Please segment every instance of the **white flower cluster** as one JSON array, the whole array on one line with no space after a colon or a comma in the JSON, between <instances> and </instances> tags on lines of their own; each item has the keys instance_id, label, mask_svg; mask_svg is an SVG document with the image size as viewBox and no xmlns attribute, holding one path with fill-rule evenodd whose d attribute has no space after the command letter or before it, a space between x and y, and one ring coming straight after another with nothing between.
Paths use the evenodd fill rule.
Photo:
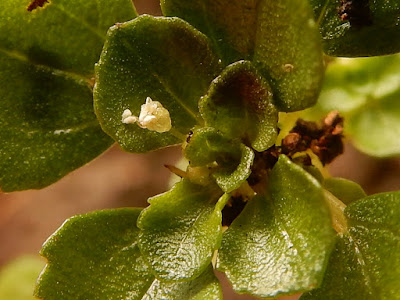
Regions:
<instances>
[{"instance_id":1,"label":"white flower cluster","mask_svg":"<svg viewBox=\"0 0 400 300\"><path fill-rule=\"evenodd\" d=\"M168 110L163 107L161 103L157 101L153 101L150 97L147 97L145 104L141 105L141 109L139 117L133 116L131 111L129 109L125 109L122 115L122 122L125 124L132 124L136 123L142 128L161 133L169 131L172 128L170 115Z\"/></svg>"}]
</instances>

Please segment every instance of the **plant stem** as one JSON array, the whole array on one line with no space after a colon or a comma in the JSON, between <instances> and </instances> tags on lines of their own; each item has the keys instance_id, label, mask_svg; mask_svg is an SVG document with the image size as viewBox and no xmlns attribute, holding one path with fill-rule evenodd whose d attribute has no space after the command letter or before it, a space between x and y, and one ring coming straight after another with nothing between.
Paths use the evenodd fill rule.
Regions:
<instances>
[{"instance_id":1,"label":"plant stem","mask_svg":"<svg viewBox=\"0 0 400 300\"><path fill-rule=\"evenodd\" d=\"M169 133L180 140L184 141L186 139L186 135L185 135L173 128L172 128L167 132Z\"/></svg>"},{"instance_id":2,"label":"plant stem","mask_svg":"<svg viewBox=\"0 0 400 300\"><path fill-rule=\"evenodd\" d=\"M333 227L337 233L338 233L342 234L347 232L347 220L344 214L344 211L346 207L346 205L331 193L328 191L324 189L324 194L326 201L331 213L332 223Z\"/></svg>"}]
</instances>

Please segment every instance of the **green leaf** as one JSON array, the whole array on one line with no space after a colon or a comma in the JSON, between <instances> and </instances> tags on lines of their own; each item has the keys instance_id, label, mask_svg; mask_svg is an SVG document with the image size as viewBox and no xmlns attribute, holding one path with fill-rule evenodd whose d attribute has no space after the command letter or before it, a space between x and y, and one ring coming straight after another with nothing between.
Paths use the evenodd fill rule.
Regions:
<instances>
[{"instance_id":1,"label":"green leaf","mask_svg":"<svg viewBox=\"0 0 400 300\"><path fill-rule=\"evenodd\" d=\"M0 299L25 300L33 300L35 299L32 293L37 278L44 265L44 261L38 256L28 255L30 256L21 256L4 266L0 270Z\"/></svg>"},{"instance_id":2,"label":"green leaf","mask_svg":"<svg viewBox=\"0 0 400 300\"><path fill-rule=\"evenodd\" d=\"M0 5L0 98L0 138L2 142L0 149L0 186L5 191L10 191L34 188L41 188L52 183L96 157L111 145L112 140L102 132L93 112L92 95L92 88L94 73L94 63L98 60L104 41L107 28L116 22L128 20L136 15L131 2L127 0L114 1L112 5L107 1L68 1L64 0L52 1L43 8L30 12L26 9L29 1L21 0L1 0Z\"/></svg>"},{"instance_id":3,"label":"green leaf","mask_svg":"<svg viewBox=\"0 0 400 300\"><path fill-rule=\"evenodd\" d=\"M355 145L362 151L372 156L383 157L392 156L400 154L400 142L397 137L400 133L400 73L398 72L400 63L400 54L382 57L349 59L337 59L329 65L323 89L317 106L309 111L308 116L314 115L319 117L334 109L339 111L345 116L345 134L353 138Z\"/></svg>"},{"instance_id":4,"label":"green leaf","mask_svg":"<svg viewBox=\"0 0 400 300\"><path fill-rule=\"evenodd\" d=\"M231 140L221 135L219 131L213 128L208 127L195 130L185 146L184 153L189 162L191 167L204 166L208 167L220 188L227 193L231 192L239 187L249 176L251 172L251 168L255 155L252 149L242 144L237 140ZM212 163L216 163L215 167Z\"/></svg>"},{"instance_id":5,"label":"green leaf","mask_svg":"<svg viewBox=\"0 0 400 300\"><path fill-rule=\"evenodd\" d=\"M197 123L203 123L198 111L198 102L201 96L205 94L211 81L219 74L221 68L217 57L210 48L208 39L202 34L185 22L177 18L152 17L143 15L130 22L116 25L110 29L100 60L96 68L95 109L103 129L121 145L125 150L133 152L145 152L181 142L192 127ZM130 109L135 116L139 115L140 109L147 97L151 97L153 101L158 101L169 111L172 121L172 130L165 133L160 133L141 128L135 124L123 124L120 118L125 109Z\"/></svg>"},{"instance_id":6,"label":"green leaf","mask_svg":"<svg viewBox=\"0 0 400 300\"><path fill-rule=\"evenodd\" d=\"M205 300L203 299L212 300L222 300L222 292L221 287L215 275L214 275L212 266L210 265L200 276L193 280L186 282L166 282L155 280L145 295L141 300L157 300L161 299L166 300Z\"/></svg>"},{"instance_id":7,"label":"green leaf","mask_svg":"<svg viewBox=\"0 0 400 300\"><path fill-rule=\"evenodd\" d=\"M228 168L219 170L212 174L215 179L218 185L223 191L227 193L231 192L240 187L243 182L249 177L251 173L251 169L255 156L255 154L252 149L242 144L240 145L241 157L239 164L233 170Z\"/></svg>"},{"instance_id":8,"label":"green leaf","mask_svg":"<svg viewBox=\"0 0 400 300\"><path fill-rule=\"evenodd\" d=\"M2 0L0 6L0 48L2 53L10 58L28 63L31 67L40 66L53 71L55 76L70 72L85 79L92 79L94 72L94 64L98 59L103 46L108 28L116 23L129 20L137 16L131 1L127 0L115 0L111 6L109 1L103 0L88 0L83 2L78 0L60 0L52 1L43 8L39 8L31 13L26 10L30 1L22 0Z\"/></svg>"},{"instance_id":9,"label":"green leaf","mask_svg":"<svg viewBox=\"0 0 400 300\"><path fill-rule=\"evenodd\" d=\"M302 0L284 0L278 1L260 0L258 7L258 19L260 24L257 35L255 54L253 59L266 78L270 80L272 85L276 104L281 111L293 111L302 110L315 104L319 95L324 72L321 44L317 26L313 19L312 10L308 1Z\"/></svg>"},{"instance_id":10,"label":"green leaf","mask_svg":"<svg viewBox=\"0 0 400 300\"><path fill-rule=\"evenodd\" d=\"M190 163L190 165L194 167L201 166L205 166L214 162L216 162L223 167L230 167L238 161L241 156L240 145L239 141L226 138L216 129L211 127L202 127L204 128L195 129L185 145L183 151L186 158Z\"/></svg>"},{"instance_id":11,"label":"green leaf","mask_svg":"<svg viewBox=\"0 0 400 300\"><path fill-rule=\"evenodd\" d=\"M165 16L177 16L187 21L197 28L209 37L213 44L213 46L226 65L242 59L250 59L254 52L255 42L257 30L259 26L257 23L257 1L251 0L242 0L226 1L220 0L216 1L208 0L194 0L190 1L178 0L161 0L161 8Z\"/></svg>"},{"instance_id":12,"label":"green leaf","mask_svg":"<svg viewBox=\"0 0 400 300\"><path fill-rule=\"evenodd\" d=\"M400 209L400 192L373 195L353 203L346 208L345 213L348 220L348 231L337 238L336 248L331 257L322 286L318 289L303 296L302 299L341 299L345 300L386 299L397 299L400 286Z\"/></svg>"},{"instance_id":13,"label":"green leaf","mask_svg":"<svg viewBox=\"0 0 400 300\"><path fill-rule=\"evenodd\" d=\"M149 271L140 254L137 244L139 229L134 225L141 210L137 209L120 209L116 210L105 210L74 217L66 221L60 229L49 238L42 249L41 254L48 259L48 263L38 281L38 285L35 292L36 296L47 300L74 299L141 299L153 283L154 277Z\"/></svg>"},{"instance_id":14,"label":"green leaf","mask_svg":"<svg viewBox=\"0 0 400 300\"><path fill-rule=\"evenodd\" d=\"M223 73L212 82L207 95L199 103L200 111L207 126L215 127L225 135L231 138L240 138L241 140L251 144L254 149L261 152L272 146L275 142L277 135L278 112L273 104L271 88L265 80L248 61L241 61L228 66Z\"/></svg>"},{"instance_id":15,"label":"green leaf","mask_svg":"<svg viewBox=\"0 0 400 300\"><path fill-rule=\"evenodd\" d=\"M286 156L281 155L270 176L268 186L264 195L259 194L248 203L243 211L224 234L218 256L218 269L225 272L235 291L242 293L248 293L261 298L292 294L309 290L319 285L322 279L334 239L328 210L326 206L321 186L315 179L301 168L293 163Z\"/></svg>"},{"instance_id":16,"label":"green leaf","mask_svg":"<svg viewBox=\"0 0 400 300\"><path fill-rule=\"evenodd\" d=\"M301 110L315 104L319 93L323 72L322 53L318 28L313 19L312 10L307 0L295 0L272 1L264 0L236 0L232 1L196 0L191 1L177 0L161 0L163 13L168 16L177 16L186 20L208 36L213 43L214 47L226 65L242 59L249 60L255 63L265 77L270 80L273 88L276 103L282 111L290 111Z\"/></svg>"},{"instance_id":17,"label":"green leaf","mask_svg":"<svg viewBox=\"0 0 400 300\"><path fill-rule=\"evenodd\" d=\"M400 89L393 94L387 95L376 101L373 100L364 107L360 109L360 111L352 117L348 123L348 133L353 137L355 145L362 151L370 155L380 157L396 156L400 154L400 141L398 137L400 133Z\"/></svg>"},{"instance_id":18,"label":"green leaf","mask_svg":"<svg viewBox=\"0 0 400 300\"><path fill-rule=\"evenodd\" d=\"M311 0L316 17L319 22L324 44L324 49L327 54L333 56L343 56L352 57L371 56L392 54L400 51L400 36L399 17L400 4L398 0L373 1L345 1L323 0Z\"/></svg>"},{"instance_id":19,"label":"green leaf","mask_svg":"<svg viewBox=\"0 0 400 300\"><path fill-rule=\"evenodd\" d=\"M322 184L324 181L325 180L323 175L318 167L317 167L313 165L308 166L306 165L301 165L304 170L306 171L315 178L318 182Z\"/></svg>"},{"instance_id":20,"label":"green leaf","mask_svg":"<svg viewBox=\"0 0 400 300\"><path fill-rule=\"evenodd\" d=\"M149 199L150 206L143 211L138 221L138 226L141 230L139 241L139 246L143 256L151 267L157 278L161 280L168 280L185 281L196 278L205 270L210 263L214 252L218 248L221 237L221 211L230 196L224 196L217 200L221 195L219 189L197 185L186 179L174 186L172 190L163 194Z\"/></svg>"},{"instance_id":21,"label":"green leaf","mask_svg":"<svg viewBox=\"0 0 400 300\"><path fill-rule=\"evenodd\" d=\"M39 278L35 293L37 297L48 300L103 299L125 299L138 300L163 299L170 300L177 299L188 300L211 299L221 299L221 292L219 284L212 272L212 267L208 269L193 281L178 283L160 282L151 274L140 253L137 243L139 230L135 225L141 209L118 209L116 210L105 210L74 217L66 221L60 229L49 238L42 250L42 254L48 258L48 264Z\"/></svg>"},{"instance_id":22,"label":"green leaf","mask_svg":"<svg viewBox=\"0 0 400 300\"><path fill-rule=\"evenodd\" d=\"M358 184L349 180L342 178L329 178L324 180L324 188L326 189L339 199L345 204L347 205L357 200L359 200L367 196L362 187Z\"/></svg>"}]
</instances>

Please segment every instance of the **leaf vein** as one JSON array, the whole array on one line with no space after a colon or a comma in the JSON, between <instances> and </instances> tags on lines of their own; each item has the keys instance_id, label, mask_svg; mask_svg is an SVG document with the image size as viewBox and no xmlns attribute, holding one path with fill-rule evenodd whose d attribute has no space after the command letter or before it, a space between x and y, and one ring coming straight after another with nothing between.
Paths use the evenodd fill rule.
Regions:
<instances>
[{"instance_id":1,"label":"leaf vein","mask_svg":"<svg viewBox=\"0 0 400 300\"><path fill-rule=\"evenodd\" d=\"M92 90L93 86L93 82L91 78L95 76L87 75L61 69L48 65L38 63L33 61L25 54L16 50L10 50L0 47L0 53L2 53L9 58L17 60L24 63L27 63L39 70L42 70L50 72L55 76L60 76L69 79L71 79L81 84L85 81L84 85L88 85Z\"/></svg>"},{"instance_id":2,"label":"leaf vein","mask_svg":"<svg viewBox=\"0 0 400 300\"><path fill-rule=\"evenodd\" d=\"M103 42L105 42L105 34L86 22L86 21L67 10L66 11L65 7L59 4L54 3L53 6L61 12L66 16L73 20L77 21L80 25L87 29L91 32Z\"/></svg>"},{"instance_id":3,"label":"leaf vein","mask_svg":"<svg viewBox=\"0 0 400 300\"><path fill-rule=\"evenodd\" d=\"M177 101L182 108L186 111L195 119L197 123L202 124L203 122L203 120L199 118L193 110L184 103L184 101L183 101L170 90L165 82L154 72L153 71L153 76L158 80L167 93Z\"/></svg>"},{"instance_id":4,"label":"leaf vein","mask_svg":"<svg viewBox=\"0 0 400 300\"><path fill-rule=\"evenodd\" d=\"M87 122L80 124L76 126L72 126L67 128L60 128L52 130L46 130L45 134L59 135L73 133L88 129L88 128L93 127L97 127L99 124L97 120ZM17 127L19 128L8 127L7 129L12 132L21 132L25 133L29 135L36 134L43 134L44 130L37 129L33 130L28 130L25 128Z\"/></svg>"}]
</instances>

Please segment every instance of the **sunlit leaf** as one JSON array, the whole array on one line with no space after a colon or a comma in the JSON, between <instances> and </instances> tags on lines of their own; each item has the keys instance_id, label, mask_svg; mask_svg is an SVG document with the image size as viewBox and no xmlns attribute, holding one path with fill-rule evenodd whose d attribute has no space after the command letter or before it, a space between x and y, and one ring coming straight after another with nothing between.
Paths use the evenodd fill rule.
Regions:
<instances>
[{"instance_id":1,"label":"sunlit leaf","mask_svg":"<svg viewBox=\"0 0 400 300\"><path fill-rule=\"evenodd\" d=\"M217 279L214 275L211 266L191 282L161 282L156 279L144 262L137 245L139 230L135 225L140 209L118 209L116 210L105 210L74 217L66 221L60 229L50 237L44 246L42 253L48 260L48 264L40 276L35 294L39 298L48 300L105 299L156 300L160 299L173 300L177 299L188 300L213 299L217 300L221 299L221 290Z\"/></svg>"},{"instance_id":2,"label":"sunlit leaf","mask_svg":"<svg viewBox=\"0 0 400 300\"><path fill-rule=\"evenodd\" d=\"M373 195L355 202L347 207L345 212L348 222L348 231L338 237L335 250L331 256L322 287L305 295L301 299L322 299L326 300L341 299L345 300L384 299L397 299L400 286L400 221L399 217L400 211L400 192Z\"/></svg>"},{"instance_id":3,"label":"sunlit leaf","mask_svg":"<svg viewBox=\"0 0 400 300\"><path fill-rule=\"evenodd\" d=\"M154 281L154 276L151 274L141 255L137 245L137 240L139 229L134 225L141 209L121 209L117 210L107 210L74 217L66 221L61 228L48 239L41 252L48 260L48 264L39 279L36 291L36 296L45 300L74 299L141 299Z\"/></svg>"},{"instance_id":4,"label":"sunlit leaf","mask_svg":"<svg viewBox=\"0 0 400 300\"><path fill-rule=\"evenodd\" d=\"M218 256L218 269L225 272L235 291L242 293L248 293L261 298L292 294L313 289L319 285L322 280L329 255L333 245L334 237L328 210L325 204L321 186L314 178L284 156L280 156L279 160L273 169L264 195L259 195L249 201L244 210L224 234Z\"/></svg>"},{"instance_id":5,"label":"sunlit leaf","mask_svg":"<svg viewBox=\"0 0 400 300\"><path fill-rule=\"evenodd\" d=\"M212 266L210 265L201 275L192 281L180 282L166 282L155 280L141 300L157 300L161 299L166 300L215 300L222 300L222 292L221 287L215 275L214 275Z\"/></svg>"},{"instance_id":6,"label":"sunlit leaf","mask_svg":"<svg viewBox=\"0 0 400 300\"><path fill-rule=\"evenodd\" d=\"M150 206L143 211L138 221L138 226L141 230L139 244L142 254L152 269L158 279L169 281L173 280L182 281L194 279L202 273L210 263L213 253L218 247L222 236L221 225L221 211L226 203L228 197L224 196L219 199L222 193L218 189L196 185L186 179L176 184L171 191L149 199Z\"/></svg>"}]
</instances>

